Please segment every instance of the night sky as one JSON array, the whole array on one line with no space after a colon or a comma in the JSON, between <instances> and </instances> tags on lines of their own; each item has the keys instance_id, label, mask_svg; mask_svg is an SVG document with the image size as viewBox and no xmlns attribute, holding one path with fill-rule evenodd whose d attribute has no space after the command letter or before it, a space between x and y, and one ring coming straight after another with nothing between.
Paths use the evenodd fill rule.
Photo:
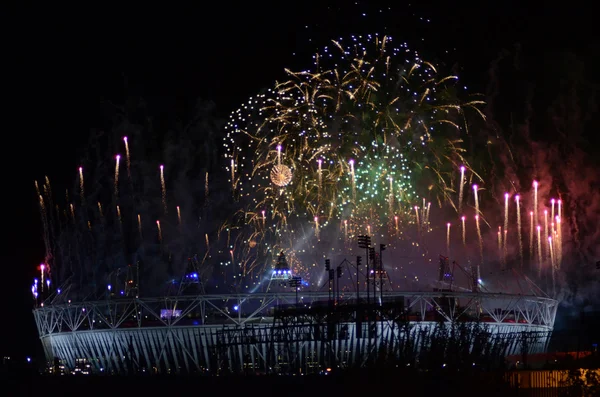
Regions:
<instances>
[{"instance_id":1,"label":"night sky","mask_svg":"<svg viewBox=\"0 0 600 397\"><path fill-rule=\"evenodd\" d=\"M503 50L514 51L518 43L524 57L541 67L539 75L528 70L514 76L518 82L550 87L558 83L550 76L556 53L570 52L590 70L599 70L598 45L590 11L518 6L499 1L488 9L478 6L461 7L449 1L443 6L430 2L419 2L418 8L398 1L389 11L383 2L369 2L369 6L346 1L344 7L322 0L309 8L309 2L282 2L273 8L267 4L222 2L203 9L148 9L94 8L86 3L79 8L35 7L5 10L2 17L3 35L3 74L4 118L3 139L5 180L3 185L2 298L4 315L1 330L0 354L20 356L39 354L40 348L31 312L32 302L29 287L37 266L44 257L40 222L33 181L47 175L56 186L72 186L90 130L105 125L105 106L122 104L127 97L144 97L157 114L159 123L165 130L178 121L188 118L197 98L215 101L218 116L224 118L248 97L284 78L284 68L299 69L310 67L313 51L335 37L364 33L389 33L451 63L457 61L472 91L484 92L488 90L490 64ZM514 103L500 103L499 118L520 113L519 100ZM504 86L518 98L522 93L514 83ZM599 138L589 136L591 144Z\"/></svg>"}]
</instances>

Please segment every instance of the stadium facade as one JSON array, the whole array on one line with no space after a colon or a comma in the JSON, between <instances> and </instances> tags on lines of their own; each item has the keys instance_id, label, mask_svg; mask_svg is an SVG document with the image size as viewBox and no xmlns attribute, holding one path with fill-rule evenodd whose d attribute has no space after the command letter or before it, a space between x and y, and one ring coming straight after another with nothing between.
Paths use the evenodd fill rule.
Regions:
<instances>
[{"instance_id":1,"label":"stadium facade","mask_svg":"<svg viewBox=\"0 0 600 397\"><path fill-rule=\"evenodd\" d=\"M39 305L33 312L47 360L75 372L84 363L91 373L194 373L207 374L234 373L256 374L279 373L319 373L335 368L354 368L367 366L383 355L395 363L418 362L424 349L439 335L461 335L469 351L479 350L478 356L493 353L501 356L545 352L554 324L558 301L546 297L493 293L436 290L416 292L379 292L369 305L364 303L365 295L346 291L261 293L245 294L204 294L151 298L107 295L104 300L75 302L58 299L60 295Z\"/></svg>"}]
</instances>

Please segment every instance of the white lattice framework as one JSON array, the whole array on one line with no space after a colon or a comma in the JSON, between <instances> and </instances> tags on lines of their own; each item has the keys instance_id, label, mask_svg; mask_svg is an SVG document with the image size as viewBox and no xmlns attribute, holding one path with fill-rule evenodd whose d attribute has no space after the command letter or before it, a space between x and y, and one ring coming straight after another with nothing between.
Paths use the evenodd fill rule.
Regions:
<instances>
[{"instance_id":1,"label":"white lattice framework","mask_svg":"<svg viewBox=\"0 0 600 397\"><path fill-rule=\"evenodd\" d=\"M77 358L87 358L92 364L92 371L123 373L134 368L156 372L215 373L226 360L231 371L268 371L291 359L280 352L293 350L293 358L302 369L326 362L324 343L333 354L329 356L327 364L346 365L363 362L368 353L381 344L392 344L410 334L417 338L441 323L483 324L491 336L500 340L509 336L528 334L537 336L526 345L529 353L545 352L553 328L558 302L550 298L520 295L461 292L383 292L383 300L397 302L406 309L409 327L401 331L390 321L378 321L375 325L378 336L357 338L355 321L340 322L335 327L344 327L344 335L327 342L315 336L315 325L310 323L289 325L283 324L273 316L274 306L295 305L296 294L285 293L179 296L175 297L107 299L99 301L65 302L42 305L32 310L48 362L59 357L68 368L73 368ZM302 292L300 306L305 308L316 307L328 299L328 292ZM522 338L514 338L503 348L506 355L522 353ZM344 293L341 304L355 300L355 293ZM283 337L287 327L294 327L293 337ZM454 302L448 305L440 302ZM333 355L335 363L330 362Z\"/></svg>"}]
</instances>

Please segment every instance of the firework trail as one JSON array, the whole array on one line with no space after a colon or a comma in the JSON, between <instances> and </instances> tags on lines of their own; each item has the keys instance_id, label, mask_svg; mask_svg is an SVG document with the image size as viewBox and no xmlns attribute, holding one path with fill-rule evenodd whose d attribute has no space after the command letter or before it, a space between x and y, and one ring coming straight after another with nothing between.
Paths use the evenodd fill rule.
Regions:
<instances>
[{"instance_id":1,"label":"firework trail","mask_svg":"<svg viewBox=\"0 0 600 397\"><path fill-rule=\"evenodd\" d=\"M475 209L477 216L479 216L480 212L479 206L478 189L478 185L474 184L472 187L474 195ZM479 219L478 217L477 219Z\"/></svg>"},{"instance_id":2,"label":"firework trail","mask_svg":"<svg viewBox=\"0 0 600 397\"><path fill-rule=\"evenodd\" d=\"M424 221L426 229L428 232L430 229L430 214L431 202L428 202L427 204L427 208L425 212L425 219Z\"/></svg>"},{"instance_id":3,"label":"firework trail","mask_svg":"<svg viewBox=\"0 0 600 397\"><path fill-rule=\"evenodd\" d=\"M536 225L539 224L538 217L538 181L533 180L534 194L534 211L533 209L534 215L534 221Z\"/></svg>"},{"instance_id":4,"label":"firework trail","mask_svg":"<svg viewBox=\"0 0 600 397\"><path fill-rule=\"evenodd\" d=\"M116 160L114 176L114 193L115 197L118 197L118 193L119 191L118 187L119 183L119 169L120 159L120 155L117 154L115 158Z\"/></svg>"},{"instance_id":5,"label":"firework trail","mask_svg":"<svg viewBox=\"0 0 600 397\"><path fill-rule=\"evenodd\" d=\"M450 232L451 224L449 223L447 223L446 242L446 255L449 259L450 255Z\"/></svg>"},{"instance_id":6,"label":"firework trail","mask_svg":"<svg viewBox=\"0 0 600 397\"><path fill-rule=\"evenodd\" d=\"M142 241L143 241L142 225L141 218L141 214L138 214L137 216L137 220L138 234L141 242Z\"/></svg>"},{"instance_id":7,"label":"firework trail","mask_svg":"<svg viewBox=\"0 0 600 397\"><path fill-rule=\"evenodd\" d=\"M520 263L522 269L523 267L523 251L522 230L521 214L520 201L520 196L516 194L515 198L517 214L517 225L518 237L519 249Z\"/></svg>"},{"instance_id":8,"label":"firework trail","mask_svg":"<svg viewBox=\"0 0 600 397\"><path fill-rule=\"evenodd\" d=\"M122 219L120 206L118 204L116 207L117 218L118 222L119 230L120 235L123 236L123 224ZM124 244L123 238L122 240L121 238L121 243Z\"/></svg>"},{"instance_id":9,"label":"firework trail","mask_svg":"<svg viewBox=\"0 0 600 397\"><path fill-rule=\"evenodd\" d=\"M556 268L555 267L555 263L553 245L553 240L551 236L548 236L548 244L550 255L551 273L552 279L553 295L556 295L556 291L555 272Z\"/></svg>"},{"instance_id":10,"label":"firework trail","mask_svg":"<svg viewBox=\"0 0 600 397\"><path fill-rule=\"evenodd\" d=\"M123 139L125 148L126 156L126 164L127 168L128 178L131 179L131 164L130 153L129 149L128 140L127 136L124 136Z\"/></svg>"},{"instance_id":11,"label":"firework trail","mask_svg":"<svg viewBox=\"0 0 600 397\"><path fill-rule=\"evenodd\" d=\"M56 232L53 227L54 223L55 225L54 214L52 210L54 206L52 190L49 178L48 176L44 176L44 190L47 196L48 205L46 213L48 225L48 236L50 249L51 251L47 253L45 259L45 263L48 265L47 270L50 271L51 269L50 265L51 259L55 258L55 244L53 244Z\"/></svg>"},{"instance_id":12,"label":"firework trail","mask_svg":"<svg viewBox=\"0 0 600 397\"><path fill-rule=\"evenodd\" d=\"M466 227L465 223L466 221L466 217L464 216L461 217L462 229L462 240L463 248L467 249L466 248Z\"/></svg>"},{"instance_id":13,"label":"firework trail","mask_svg":"<svg viewBox=\"0 0 600 397\"><path fill-rule=\"evenodd\" d=\"M538 270L538 277L541 277L542 267L542 260L543 262L542 253L541 230L541 226L539 224L537 227L537 250Z\"/></svg>"},{"instance_id":14,"label":"firework trail","mask_svg":"<svg viewBox=\"0 0 600 397\"><path fill-rule=\"evenodd\" d=\"M465 173L466 167L461 165L460 170L459 193L458 212L462 213L463 198L465 181Z\"/></svg>"},{"instance_id":15,"label":"firework trail","mask_svg":"<svg viewBox=\"0 0 600 397\"><path fill-rule=\"evenodd\" d=\"M551 219L553 223L555 219L555 200L553 197L551 200ZM551 231L554 232L554 229Z\"/></svg>"},{"instance_id":16,"label":"firework trail","mask_svg":"<svg viewBox=\"0 0 600 397\"><path fill-rule=\"evenodd\" d=\"M178 205L176 208L177 212L178 226L181 227L182 223L180 207Z\"/></svg>"},{"instance_id":17,"label":"firework trail","mask_svg":"<svg viewBox=\"0 0 600 397\"><path fill-rule=\"evenodd\" d=\"M425 198L422 199L421 216L421 220L423 228L423 231L426 232L428 231L427 218L426 213L427 209L426 200Z\"/></svg>"},{"instance_id":18,"label":"firework trail","mask_svg":"<svg viewBox=\"0 0 600 397\"><path fill-rule=\"evenodd\" d=\"M83 168L81 167L79 167L79 181L80 193L81 205L84 206L85 204L85 200L84 183Z\"/></svg>"},{"instance_id":19,"label":"firework trail","mask_svg":"<svg viewBox=\"0 0 600 397\"><path fill-rule=\"evenodd\" d=\"M163 240L163 239L161 227L160 222L159 220L156 221L157 229L158 239L161 244Z\"/></svg>"},{"instance_id":20,"label":"firework trail","mask_svg":"<svg viewBox=\"0 0 600 397\"><path fill-rule=\"evenodd\" d=\"M504 233L507 233L508 229L509 217L509 197L510 197L509 193L505 193L504 196L504 229L503 227ZM505 261L506 259L507 243L507 239L505 238L503 242L504 247L503 248L505 255Z\"/></svg>"},{"instance_id":21,"label":"firework trail","mask_svg":"<svg viewBox=\"0 0 600 397\"><path fill-rule=\"evenodd\" d=\"M549 249L548 242L547 238L549 237L549 232L548 215L548 211L544 209L544 237L545 235L544 244L544 257L547 258L549 257Z\"/></svg>"},{"instance_id":22,"label":"firework trail","mask_svg":"<svg viewBox=\"0 0 600 397\"><path fill-rule=\"evenodd\" d=\"M205 202L208 203L209 197L209 192L210 194L209 187L209 173L208 170L205 174ZM232 163L233 165L233 161L232 159Z\"/></svg>"},{"instance_id":23,"label":"firework trail","mask_svg":"<svg viewBox=\"0 0 600 397\"><path fill-rule=\"evenodd\" d=\"M97 205L98 209L100 217L100 218L104 218L103 209L101 204L98 200Z\"/></svg>"},{"instance_id":24,"label":"firework trail","mask_svg":"<svg viewBox=\"0 0 600 397\"><path fill-rule=\"evenodd\" d=\"M498 226L497 238L498 248L498 254L501 259L503 254L502 237L502 227L500 226ZM504 266L504 263L503 264Z\"/></svg>"},{"instance_id":25,"label":"firework trail","mask_svg":"<svg viewBox=\"0 0 600 397\"><path fill-rule=\"evenodd\" d=\"M317 170L318 178L318 201L320 204L321 200L322 180L322 159L318 159L318 172ZM394 196L393 195L393 189L390 193L390 197ZM390 187L392 190L392 187L390 183Z\"/></svg>"},{"instance_id":26,"label":"firework trail","mask_svg":"<svg viewBox=\"0 0 600 397\"><path fill-rule=\"evenodd\" d=\"M562 233L561 220L559 216L557 214L556 219L556 225L557 231L556 229L557 253L558 256L557 261L557 268L560 269L562 261Z\"/></svg>"},{"instance_id":27,"label":"firework trail","mask_svg":"<svg viewBox=\"0 0 600 397\"><path fill-rule=\"evenodd\" d=\"M476 227L478 238L479 245L480 259L480 263L483 263L483 240L480 225L480 219L479 214L475 216L476 223Z\"/></svg>"},{"instance_id":28,"label":"firework trail","mask_svg":"<svg viewBox=\"0 0 600 397\"><path fill-rule=\"evenodd\" d=\"M352 199L355 204L356 202L356 178L354 166L354 160L350 158L349 162L350 168L351 183L352 195Z\"/></svg>"},{"instance_id":29,"label":"firework trail","mask_svg":"<svg viewBox=\"0 0 600 397\"><path fill-rule=\"evenodd\" d=\"M169 212L167 210L166 189L166 185L164 175L164 165L160 165L160 173L161 191L163 210L163 211L165 215Z\"/></svg>"},{"instance_id":30,"label":"firework trail","mask_svg":"<svg viewBox=\"0 0 600 397\"><path fill-rule=\"evenodd\" d=\"M530 211L530 229L529 250L529 256L530 260L533 260L534 256L533 254L534 250L534 227L535 229L534 222L534 215L533 211Z\"/></svg>"},{"instance_id":31,"label":"firework trail","mask_svg":"<svg viewBox=\"0 0 600 397\"><path fill-rule=\"evenodd\" d=\"M414 206L416 223L418 231L421 232L421 225L419 217L419 210L418 206Z\"/></svg>"},{"instance_id":32,"label":"firework trail","mask_svg":"<svg viewBox=\"0 0 600 397\"><path fill-rule=\"evenodd\" d=\"M41 195L39 187L37 180L35 180L34 183L35 188L36 192L36 197L42 196Z\"/></svg>"},{"instance_id":33,"label":"firework trail","mask_svg":"<svg viewBox=\"0 0 600 397\"><path fill-rule=\"evenodd\" d=\"M71 202L69 205L71 217L72 218L72 222L75 223L75 213L74 206Z\"/></svg>"},{"instance_id":34,"label":"firework trail","mask_svg":"<svg viewBox=\"0 0 600 397\"><path fill-rule=\"evenodd\" d=\"M506 241L508 240L508 230L504 230L503 250L503 262L506 267L508 256L507 245Z\"/></svg>"},{"instance_id":35,"label":"firework trail","mask_svg":"<svg viewBox=\"0 0 600 397\"><path fill-rule=\"evenodd\" d=\"M47 258L51 252L50 237L48 221L48 218L43 196L41 194L37 196L39 201L40 212L43 228L43 238L46 252L45 254ZM36 185L37 188L37 182Z\"/></svg>"}]
</instances>

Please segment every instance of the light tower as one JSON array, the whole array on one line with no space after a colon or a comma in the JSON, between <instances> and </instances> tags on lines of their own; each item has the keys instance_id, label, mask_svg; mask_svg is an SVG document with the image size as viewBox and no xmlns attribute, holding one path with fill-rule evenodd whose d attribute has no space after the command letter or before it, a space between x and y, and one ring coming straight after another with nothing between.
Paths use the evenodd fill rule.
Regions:
<instances>
[{"instance_id":1,"label":"light tower","mask_svg":"<svg viewBox=\"0 0 600 397\"><path fill-rule=\"evenodd\" d=\"M287 260L283 251L278 256L276 264L271 276L271 281L276 280L286 282L292 278L292 271L289 266Z\"/></svg>"}]
</instances>

